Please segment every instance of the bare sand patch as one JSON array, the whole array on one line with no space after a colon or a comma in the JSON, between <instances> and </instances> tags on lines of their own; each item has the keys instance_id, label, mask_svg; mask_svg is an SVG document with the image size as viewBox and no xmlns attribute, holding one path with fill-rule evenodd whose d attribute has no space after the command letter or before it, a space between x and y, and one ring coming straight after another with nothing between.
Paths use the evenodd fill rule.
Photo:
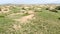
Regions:
<instances>
[{"instance_id":1,"label":"bare sand patch","mask_svg":"<svg viewBox=\"0 0 60 34\"><path fill-rule=\"evenodd\" d=\"M21 25L19 25L13 24L12 28L16 30L19 30L21 27Z\"/></svg>"},{"instance_id":2,"label":"bare sand patch","mask_svg":"<svg viewBox=\"0 0 60 34\"><path fill-rule=\"evenodd\" d=\"M30 15L21 17L20 19L16 19L14 20L21 22L19 23L23 23L28 22L28 21L33 19L34 18L34 14L32 14Z\"/></svg>"},{"instance_id":3,"label":"bare sand patch","mask_svg":"<svg viewBox=\"0 0 60 34\"><path fill-rule=\"evenodd\" d=\"M32 10L29 10L28 13L29 14L33 14L36 13Z\"/></svg>"}]
</instances>

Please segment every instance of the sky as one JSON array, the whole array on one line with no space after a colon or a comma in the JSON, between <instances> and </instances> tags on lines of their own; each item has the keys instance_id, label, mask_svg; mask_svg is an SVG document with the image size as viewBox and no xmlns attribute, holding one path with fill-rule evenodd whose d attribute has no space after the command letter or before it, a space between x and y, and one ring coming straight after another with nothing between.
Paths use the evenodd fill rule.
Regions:
<instances>
[{"instance_id":1,"label":"sky","mask_svg":"<svg viewBox=\"0 0 60 34\"><path fill-rule=\"evenodd\" d=\"M60 0L0 0L0 4L10 4L8 3L15 4L41 4L52 3L60 3Z\"/></svg>"}]
</instances>

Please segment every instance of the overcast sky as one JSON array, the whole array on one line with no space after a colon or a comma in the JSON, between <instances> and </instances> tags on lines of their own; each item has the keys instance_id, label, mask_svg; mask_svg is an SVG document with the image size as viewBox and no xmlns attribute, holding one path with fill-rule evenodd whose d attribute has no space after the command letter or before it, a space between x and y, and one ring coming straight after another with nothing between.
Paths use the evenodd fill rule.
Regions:
<instances>
[{"instance_id":1,"label":"overcast sky","mask_svg":"<svg viewBox=\"0 0 60 34\"><path fill-rule=\"evenodd\" d=\"M0 4L6 4L10 3L17 4L41 4L44 3L42 4L46 3L44 4L49 3L60 3L60 0L0 0Z\"/></svg>"}]
</instances>

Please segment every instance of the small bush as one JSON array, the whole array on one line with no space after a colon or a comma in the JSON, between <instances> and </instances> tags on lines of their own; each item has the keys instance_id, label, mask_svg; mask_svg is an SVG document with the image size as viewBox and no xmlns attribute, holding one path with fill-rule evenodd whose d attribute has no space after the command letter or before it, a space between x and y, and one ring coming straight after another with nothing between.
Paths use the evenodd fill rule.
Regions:
<instances>
[{"instance_id":1,"label":"small bush","mask_svg":"<svg viewBox=\"0 0 60 34\"><path fill-rule=\"evenodd\" d=\"M0 16L0 18L4 18L6 16Z\"/></svg>"},{"instance_id":2,"label":"small bush","mask_svg":"<svg viewBox=\"0 0 60 34\"><path fill-rule=\"evenodd\" d=\"M49 10L49 8L46 8L46 10Z\"/></svg>"},{"instance_id":3,"label":"small bush","mask_svg":"<svg viewBox=\"0 0 60 34\"><path fill-rule=\"evenodd\" d=\"M21 9L26 10L24 7Z\"/></svg>"},{"instance_id":4,"label":"small bush","mask_svg":"<svg viewBox=\"0 0 60 34\"><path fill-rule=\"evenodd\" d=\"M0 11L3 11L1 9L0 7Z\"/></svg>"},{"instance_id":5,"label":"small bush","mask_svg":"<svg viewBox=\"0 0 60 34\"><path fill-rule=\"evenodd\" d=\"M55 9L50 10L48 11L57 12L55 13L59 12Z\"/></svg>"},{"instance_id":6,"label":"small bush","mask_svg":"<svg viewBox=\"0 0 60 34\"><path fill-rule=\"evenodd\" d=\"M42 12L42 10L36 10L33 12Z\"/></svg>"},{"instance_id":7,"label":"small bush","mask_svg":"<svg viewBox=\"0 0 60 34\"><path fill-rule=\"evenodd\" d=\"M58 6L54 9L60 10L60 6Z\"/></svg>"},{"instance_id":8,"label":"small bush","mask_svg":"<svg viewBox=\"0 0 60 34\"><path fill-rule=\"evenodd\" d=\"M60 18L57 19L60 20Z\"/></svg>"}]
</instances>

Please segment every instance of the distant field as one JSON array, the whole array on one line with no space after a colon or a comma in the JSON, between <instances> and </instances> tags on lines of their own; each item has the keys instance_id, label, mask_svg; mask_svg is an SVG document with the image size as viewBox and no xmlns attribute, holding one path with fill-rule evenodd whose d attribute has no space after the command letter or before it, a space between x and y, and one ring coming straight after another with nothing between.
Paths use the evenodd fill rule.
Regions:
<instances>
[{"instance_id":1,"label":"distant field","mask_svg":"<svg viewBox=\"0 0 60 34\"><path fill-rule=\"evenodd\" d=\"M12 5L14 6L0 6L0 34L60 34L60 6L52 5L43 5L39 6L41 5L36 6L32 5L33 6L29 6L21 5L23 6L18 6Z\"/></svg>"}]
</instances>

